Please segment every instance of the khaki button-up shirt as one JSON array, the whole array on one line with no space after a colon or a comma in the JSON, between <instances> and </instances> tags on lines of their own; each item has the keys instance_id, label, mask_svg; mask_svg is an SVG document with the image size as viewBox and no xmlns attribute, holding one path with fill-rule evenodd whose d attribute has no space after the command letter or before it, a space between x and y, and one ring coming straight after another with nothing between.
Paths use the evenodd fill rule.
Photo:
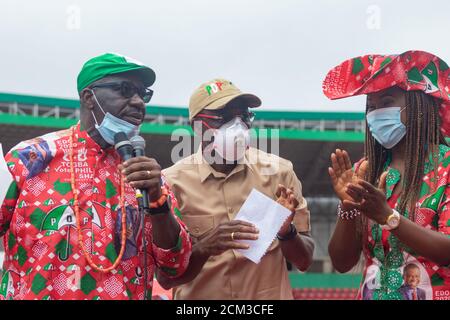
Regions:
<instances>
[{"instance_id":1,"label":"khaki button-up shirt","mask_svg":"<svg viewBox=\"0 0 450 320\"><path fill-rule=\"evenodd\" d=\"M291 162L274 155L268 154L260 150L251 148L247 152L244 162L238 165L227 175L216 171L204 161L201 150L164 170L163 173L178 200L182 218L193 238L201 239L204 235L211 231L221 223L233 220L253 188L276 200L276 191L279 183L293 189L300 203L296 211L294 222L298 232L310 232L309 215L306 202L301 193L301 184L294 172ZM234 250L228 250L220 255L210 257L197 277L192 281L174 289L174 299L293 299L292 290L289 282L286 261L284 257L278 240L275 240L259 264L255 264Z\"/></svg>"}]
</instances>

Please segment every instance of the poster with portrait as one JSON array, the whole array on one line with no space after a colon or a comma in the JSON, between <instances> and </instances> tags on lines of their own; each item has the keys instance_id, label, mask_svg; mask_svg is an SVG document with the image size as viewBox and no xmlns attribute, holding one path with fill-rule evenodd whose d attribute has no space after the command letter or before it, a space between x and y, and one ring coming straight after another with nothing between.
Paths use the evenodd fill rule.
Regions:
<instances>
[{"instance_id":1,"label":"poster with portrait","mask_svg":"<svg viewBox=\"0 0 450 320\"><path fill-rule=\"evenodd\" d=\"M430 278L424 266L414 257L407 253L403 253L404 259L404 263L400 269L403 279L402 285L399 289L399 292L404 300L433 300L433 291ZM380 288L380 278L381 274L380 269L380 262L374 257L373 263L367 268L364 282L361 288L361 295L363 300L372 300L374 291Z\"/></svg>"}]
</instances>

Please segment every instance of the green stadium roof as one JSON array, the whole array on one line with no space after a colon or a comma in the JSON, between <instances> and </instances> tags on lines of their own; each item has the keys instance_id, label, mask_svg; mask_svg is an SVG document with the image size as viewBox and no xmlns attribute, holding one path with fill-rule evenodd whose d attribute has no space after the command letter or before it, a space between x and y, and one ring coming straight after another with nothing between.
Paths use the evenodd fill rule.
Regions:
<instances>
[{"instance_id":1,"label":"green stadium roof","mask_svg":"<svg viewBox=\"0 0 450 320\"><path fill-rule=\"evenodd\" d=\"M295 121L306 120L323 120L330 121L335 120L360 121L364 120L364 113L348 112L304 112L282 111L268 111L263 110L255 112L258 120L276 121L285 120ZM283 139L333 141L362 142L364 139L364 134L360 132L327 130L323 131L288 129L279 129L279 138ZM0 103L17 103L23 105L36 105L72 109L80 108L79 100L7 93L0 93ZM47 117L36 117L28 115L22 115L0 114L0 123L5 124L13 124L25 126L37 126L55 128L65 128L70 126L78 121L75 119L55 118ZM175 129L186 129L187 133L192 134L192 129L188 126L183 126L167 124L144 123L140 131L144 133L171 135ZM152 115L175 116L188 117L188 111L187 107L176 107L149 105L147 107L147 113Z\"/></svg>"},{"instance_id":2,"label":"green stadium roof","mask_svg":"<svg viewBox=\"0 0 450 320\"><path fill-rule=\"evenodd\" d=\"M364 113L360 112L314 112L304 111L300 112L290 111L277 111L257 110L256 112L259 120L328 120L339 120L360 121L364 120ZM38 96L7 93L0 93L0 102L7 103L16 103L28 105L54 106L58 106L62 108L75 109L80 107L79 100L75 99L68 99L49 97ZM188 111L187 107L158 106L159 105L147 105L147 114L159 114L167 116L177 116L188 117Z\"/></svg>"}]
</instances>

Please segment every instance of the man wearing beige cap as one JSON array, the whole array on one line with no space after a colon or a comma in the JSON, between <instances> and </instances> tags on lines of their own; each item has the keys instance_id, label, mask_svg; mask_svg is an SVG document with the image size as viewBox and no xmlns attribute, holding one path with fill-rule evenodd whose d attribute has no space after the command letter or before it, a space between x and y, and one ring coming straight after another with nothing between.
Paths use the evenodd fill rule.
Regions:
<instances>
[{"instance_id":1,"label":"man wearing beige cap","mask_svg":"<svg viewBox=\"0 0 450 320\"><path fill-rule=\"evenodd\" d=\"M177 279L169 279L159 273L158 278L161 285L166 288L174 287L174 299L293 299L292 292L288 278L286 259L303 271L311 265L314 247L314 243L310 235L309 214L306 202L301 193L301 184L294 173L292 163L277 156L249 147L249 131L254 115L248 110L262 105L260 99L252 94L244 94L230 81L223 79L215 79L201 85L191 96L189 107L189 115L194 132L201 137L201 146L197 152L162 171L178 200L183 221L190 231L194 243L189 265L185 274ZM247 245L236 240L257 240L259 231L249 222L233 220L250 192L254 188L277 201L291 210L292 214L278 232L277 237L261 260L259 264L254 263L232 249L248 249Z\"/></svg>"}]
</instances>

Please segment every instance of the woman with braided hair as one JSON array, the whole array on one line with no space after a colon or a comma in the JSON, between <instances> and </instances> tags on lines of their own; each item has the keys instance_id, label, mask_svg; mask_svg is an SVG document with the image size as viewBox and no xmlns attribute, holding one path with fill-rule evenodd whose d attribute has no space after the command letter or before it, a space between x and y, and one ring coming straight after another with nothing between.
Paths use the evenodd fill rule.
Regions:
<instances>
[{"instance_id":1,"label":"woman with braided hair","mask_svg":"<svg viewBox=\"0 0 450 320\"><path fill-rule=\"evenodd\" d=\"M335 192L341 201L338 207L338 220L329 245L329 253L334 267L340 272L347 272L355 266L363 253L365 264L359 299L416 299L423 296L425 290L425 299L450 299L450 149L444 137L450 135L450 69L444 61L434 55L420 51L408 51L399 55L368 55L347 60L327 73L323 86L325 95L331 99L336 99L363 94L367 94L365 156L353 166L346 151L337 149L331 156L331 165L329 172ZM421 278L415 280L416 286L409 288L403 273L406 265L416 265Z\"/></svg>"}]
</instances>

